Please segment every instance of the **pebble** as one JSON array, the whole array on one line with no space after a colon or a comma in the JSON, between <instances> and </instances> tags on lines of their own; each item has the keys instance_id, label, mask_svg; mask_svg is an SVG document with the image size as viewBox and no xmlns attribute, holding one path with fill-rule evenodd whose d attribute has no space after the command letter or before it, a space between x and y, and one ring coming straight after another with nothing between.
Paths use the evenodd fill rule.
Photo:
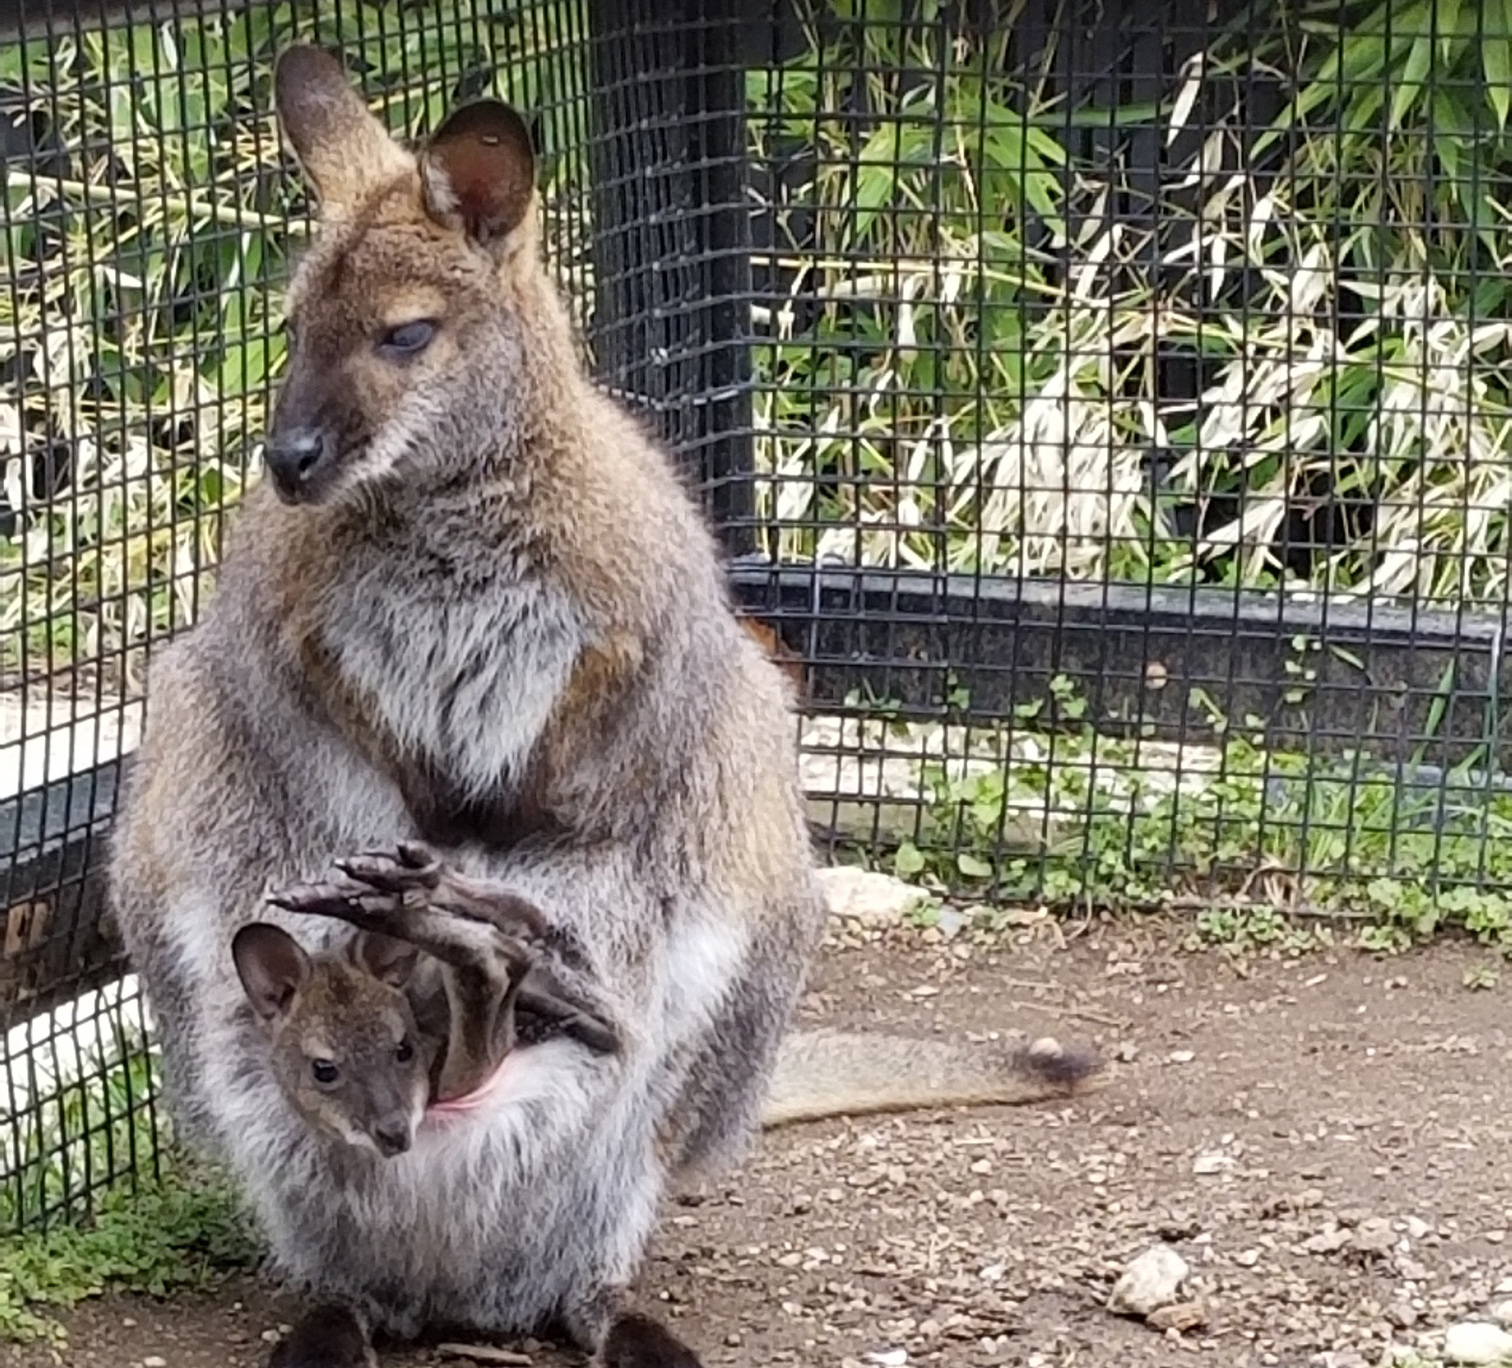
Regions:
<instances>
[{"instance_id":1,"label":"pebble","mask_svg":"<svg viewBox=\"0 0 1512 1368\"><path fill-rule=\"evenodd\" d=\"M1498 1325L1483 1321L1468 1321L1450 1325L1444 1337L1444 1357L1452 1363L1475 1365L1491 1365L1503 1363L1512 1356L1512 1335Z\"/></svg>"},{"instance_id":2,"label":"pebble","mask_svg":"<svg viewBox=\"0 0 1512 1368\"><path fill-rule=\"evenodd\" d=\"M859 922L864 927L874 928L895 925L928 896L924 891L893 876L852 866L834 866L821 869L818 873L832 916Z\"/></svg>"},{"instance_id":3,"label":"pebble","mask_svg":"<svg viewBox=\"0 0 1512 1368\"><path fill-rule=\"evenodd\" d=\"M1151 1247L1129 1263L1113 1287L1107 1306L1114 1314L1146 1317L1160 1308L1176 1302L1179 1289L1189 1273L1189 1267L1180 1254L1168 1245L1161 1244Z\"/></svg>"},{"instance_id":4,"label":"pebble","mask_svg":"<svg viewBox=\"0 0 1512 1368\"><path fill-rule=\"evenodd\" d=\"M1205 1324L1205 1313L1200 1303L1190 1300L1156 1308L1147 1317L1148 1324L1156 1329L1183 1333Z\"/></svg>"}]
</instances>

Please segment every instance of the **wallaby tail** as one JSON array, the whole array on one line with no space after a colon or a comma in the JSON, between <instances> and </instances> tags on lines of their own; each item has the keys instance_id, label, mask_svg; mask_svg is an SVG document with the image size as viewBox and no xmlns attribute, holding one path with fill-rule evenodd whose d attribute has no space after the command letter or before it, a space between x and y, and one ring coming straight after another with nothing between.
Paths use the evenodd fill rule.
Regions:
<instances>
[{"instance_id":1,"label":"wallaby tail","mask_svg":"<svg viewBox=\"0 0 1512 1368\"><path fill-rule=\"evenodd\" d=\"M1068 1047L1048 1038L1031 1042L1021 1039L980 1044L821 1029L794 1033L784 1040L762 1116L762 1125L769 1129L800 1121L957 1105L1022 1104L1091 1091L1106 1081L1102 1061L1093 1051Z\"/></svg>"}]
</instances>

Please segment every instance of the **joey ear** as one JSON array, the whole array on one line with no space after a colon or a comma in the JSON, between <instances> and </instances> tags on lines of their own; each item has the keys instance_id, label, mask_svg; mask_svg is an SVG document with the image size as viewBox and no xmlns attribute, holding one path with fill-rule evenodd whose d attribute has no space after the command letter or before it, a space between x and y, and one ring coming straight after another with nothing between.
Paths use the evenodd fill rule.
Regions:
<instances>
[{"instance_id":1,"label":"joey ear","mask_svg":"<svg viewBox=\"0 0 1512 1368\"><path fill-rule=\"evenodd\" d=\"M339 58L322 49L305 44L285 48L274 65L274 100L280 126L321 202L322 212L351 202L369 187L389 179L413 166L413 161L368 108Z\"/></svg>"},{"instance_id":2,"label":"joey ear","mask_svg":"<svg viewBox=\"0 0 1512 1368\"><path fill-rule=\"evenodd\" d=\"M232 953L241 982L254 1009L261 1019L269 1021L287 1014L299 989L304 986L310 975L310 957L294 938L281 928L270 923L251 923L241 928L232 941Z\"/></svg>"},{"instance_id":3,"label":"joey ear","mask_svg":"<svg viewBox=\"0 0 1512 1368\"><path fill-rule=\"evenodd\" d=\"M438 222L462 229L483 246L509 234L521 224L532 207L535 177L535 159L528 128L519 114L505 103L490 99L473 102L451 113L431 137L421 155L422 182L427 210Z\"/></svg>"},{"instance_id":4,"label":"joey ear","mask_svg":"<svg viewBox=\"0 0 1512 1368\"><path fill-rule=\"evenodd\" d=\"M419 957L419 950L410 943L374 932L362 931L352 941L350 951L352 962L381 981L395 988L402 988L412 975Z\"/></svg>"}]
</instances>

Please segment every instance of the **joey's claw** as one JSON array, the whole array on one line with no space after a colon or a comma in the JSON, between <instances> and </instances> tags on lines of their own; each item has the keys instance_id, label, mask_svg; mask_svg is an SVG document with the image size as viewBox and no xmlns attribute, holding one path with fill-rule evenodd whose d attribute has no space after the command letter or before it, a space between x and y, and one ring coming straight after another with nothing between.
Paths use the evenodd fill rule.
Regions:
<instances>
[{"instance_id":1,"label":"joey's claw","mask_svg":"<svg viewBox=\"0 0 1512 1368\"><path fill-rule=\"evenodd\" d=\"M409 867L417 869L434 866L439 870L442 862L439 856L423 843L415 841L400 841L395 848L401 861Z\"/></svg>"},{"instance_id":2,"label":"joey's claw","mask_svg":"<svg viewBox=\"0 0 1512 1368\"><path fill-rule=\"evenodd\" d=\"M296 885L265 895L265 902L295 912L317 911L326 905L350 903L361 896L361 890L347 888L331 883L312 883Z\"/></svg>"},{"instance_id":3,"label":"joey's claw","mask_svg":"<svg viewBox=\"0 0 1512 1368\"><path fill-rule=\"evenodd\" d=\"M379 891L401 897L408 894L424 894L435 890L439 881L439 867L435 872L386 866L359 856L335 862L336 868L351 879Z\"/></svg>"}]
</instances>

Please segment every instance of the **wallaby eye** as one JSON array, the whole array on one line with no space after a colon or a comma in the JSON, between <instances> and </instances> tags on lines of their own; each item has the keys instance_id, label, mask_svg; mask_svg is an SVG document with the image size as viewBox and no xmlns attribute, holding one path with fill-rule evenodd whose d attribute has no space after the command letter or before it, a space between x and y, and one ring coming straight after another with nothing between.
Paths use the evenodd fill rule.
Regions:
<instances>
[{"instance_id":1,"label":"wallaby eye","mask_svg":"<svg viewBox=\"0 0 1512 1368\"><path fill-rule=\"evenodd\" d=\"M418 354L430 343L436 332L436 324L427 320L416 320L394 327L383 334L378 344L380 352L393 357L405 357Z\"/></svg>"},{"instance_id":2,"label":"wallaby eye","mask_svg":"<svg viewBox=\"0 0 1512 1368\"><path fill-rule=\"evenodd\" d=\"M311 1063L311 1070L314 1080L319 1084L327 1086L334 1084L339 1079L339 1070L336 1064L330 1060L316 1059Z\"/></svg>"},{"instance_id":3,"label":"wallaby eye","mask_svg":"<svg viewBox=\"0 0 1512 1368\"><path fill-rule=\"evenodd\" d=\"M400 1042L396 1049L395 1056L397 1061L402 1064L408 1063L413 1057L414 1052L411 1044L407 1039Z\"/></svg>"}]
</instances>

